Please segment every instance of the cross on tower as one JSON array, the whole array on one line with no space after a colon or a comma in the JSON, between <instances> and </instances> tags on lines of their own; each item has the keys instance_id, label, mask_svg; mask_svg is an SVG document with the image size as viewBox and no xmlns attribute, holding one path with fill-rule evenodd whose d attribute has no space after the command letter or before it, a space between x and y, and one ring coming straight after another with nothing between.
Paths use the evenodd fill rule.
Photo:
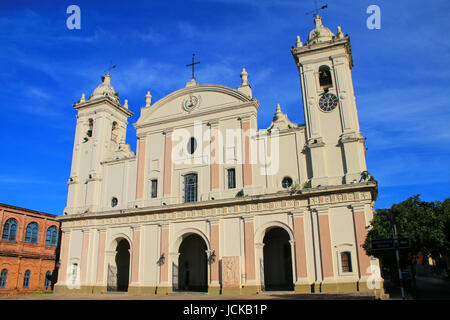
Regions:
<instances>
[{"instance_id":1,"label":"cross on tower","mask_svg":"<svg viewBox=\"0 0 450 320\"><path fill-rule=\"evenodd\" d=\"M194 62L194 60L195 54L192 54L192 63L185 66L188 67L192 66L192 79L195 79L194 73L195 75L195 68L194 70L195 64L199 64L201 62Z\"/></svg>"},{"instance_id":2,"label":"cross on tower","mask_svg":"<svg viewBox=\"0 0 450 320\"><path fill-rule=\"evenodd\" d=\"M110 67L106 70L103 72L107 72L109 75L109 73L112 69L116 68L116 65L112 65L112 60L110 63Z\"/></svg>"},{"instance_id":3,"label":"cross on tower","mask_svg":"<svg viewBox=\"0 0 450 320\"><path fill-rule=\"evenodd\" d=\"M318 8L317 4L317 0L315 0L315 9L312 11L306 13L306 15L313 14L314 19L318 14L320 10L323 10L327 8L327 4L322 6L323 7Z\"/></svg>"}]
</instances>

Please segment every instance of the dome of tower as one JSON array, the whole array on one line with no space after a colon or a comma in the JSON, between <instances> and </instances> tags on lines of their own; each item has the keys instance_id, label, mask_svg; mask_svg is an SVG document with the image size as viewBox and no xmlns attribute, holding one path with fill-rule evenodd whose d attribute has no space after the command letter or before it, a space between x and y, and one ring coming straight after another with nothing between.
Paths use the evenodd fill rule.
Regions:
<instances>
[{"instance_id":1,"label":"dome of tower","mask_svg":"<svg viewBox=\"0 0 450 320\"><path fill-rule=\"evenodd\" d=\"M103 82L95 89L93 93L90 97L89 100L96 99L107 96L118 102L119 102L119 99L113 87L110 83L112 77L108 74L102 78Z\"/></svg>"},{"instance_id":2,"label":"dome of tower","mask_svg":"<svg viewBox=\"0 0 450 320\"><path fill-rule=\"evenodd\" d=\"M309 34L308 41L307 39L307 44L312 44L331 41L334 37L335 36L331 31L331 30L324 26L323 26L322 22L322 18L319 16L317 14L314 20L316 26Z\"/></svg>"}]
</instances>

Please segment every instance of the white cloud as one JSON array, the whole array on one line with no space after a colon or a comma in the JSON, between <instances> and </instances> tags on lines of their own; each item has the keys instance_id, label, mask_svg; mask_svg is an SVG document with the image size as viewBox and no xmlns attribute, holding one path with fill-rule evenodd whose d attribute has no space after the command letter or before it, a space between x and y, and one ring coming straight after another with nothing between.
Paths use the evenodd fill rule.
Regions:
<instances>
[{"instance_id":1,"label":"white cloud","mask_svg":"<svg viewBox=\"0 0 450 320\"><path fill-rule=\"evenodd\" d=\"M9 184L50 184L50 182L45 180L31 178L25 177L27 178L22 177L12 176L11 177L5 176L0 176L0 183Z\"/></svg>"}]
</instances>

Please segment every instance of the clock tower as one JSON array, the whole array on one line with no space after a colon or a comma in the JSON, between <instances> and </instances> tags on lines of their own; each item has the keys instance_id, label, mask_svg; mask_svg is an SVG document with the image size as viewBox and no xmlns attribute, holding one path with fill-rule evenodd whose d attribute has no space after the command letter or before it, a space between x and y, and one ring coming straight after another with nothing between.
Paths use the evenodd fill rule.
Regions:
<instances>
[{"instance_id":1,"label":"clock tower","mask_svg":"<svg viewBox=\"0 0 450 320\"><path fill-rule=\"evenodd\" d=\"M354 93L351 70L353 66L350 42L349 36L343 34L339 26L335 35L323 25L321 16L315 15L315 28L311 31L305 45L297 35L296 47L291 49L292 54L299 70L302 92L306 131L306 150L311 169L310 175L312 186L320 186L346 184L359 181L362 173L366 168L364 147L365 141L360 132Z\"/></svg>"}]
</instances>

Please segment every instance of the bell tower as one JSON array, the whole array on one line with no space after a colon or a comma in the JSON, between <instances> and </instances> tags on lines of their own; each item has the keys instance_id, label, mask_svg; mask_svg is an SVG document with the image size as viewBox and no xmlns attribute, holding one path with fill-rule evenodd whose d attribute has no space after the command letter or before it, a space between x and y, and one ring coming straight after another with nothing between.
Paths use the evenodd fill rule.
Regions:
<instances>
[{"instance_id":1,"label":"bell tower","mask_svg":"<svg viewBox=\"0 0 450 320\"><path fill-rule=\"evenodd\" d=\"M111 76L108 74L102 78L102 83L96 88L87 101L84 94L74 107L77 111L77 120L70 178L68 182L68 193L67 204L63 214L79 214L98 211L102 206L101 199L103 167L102 162L117 157L117 153L130 152L129 146L125 144L127 120L133 113L129 110L127 99L122 106L118 94L110 84Z\"/></svg>"},{"instance_id":2,"label":"bell tower","mask_svg":"<svg viewBox=\"0 0 450 320\"><path fill-rule=\"evenodd\" d=\"M335 35L323 25L321 16L315 15L315 27L310 33L305 45L297 35L296 47L290 50L299 70L306 129L306 151L309 157L312 174L311 181L313 187L318 186L345 184L359 181L362 173L366 170L365 153L365 141L360 132L353 86L351 69L353 65L349 36L344 35L339 26Z\"/></svg>"}]
</instances>

